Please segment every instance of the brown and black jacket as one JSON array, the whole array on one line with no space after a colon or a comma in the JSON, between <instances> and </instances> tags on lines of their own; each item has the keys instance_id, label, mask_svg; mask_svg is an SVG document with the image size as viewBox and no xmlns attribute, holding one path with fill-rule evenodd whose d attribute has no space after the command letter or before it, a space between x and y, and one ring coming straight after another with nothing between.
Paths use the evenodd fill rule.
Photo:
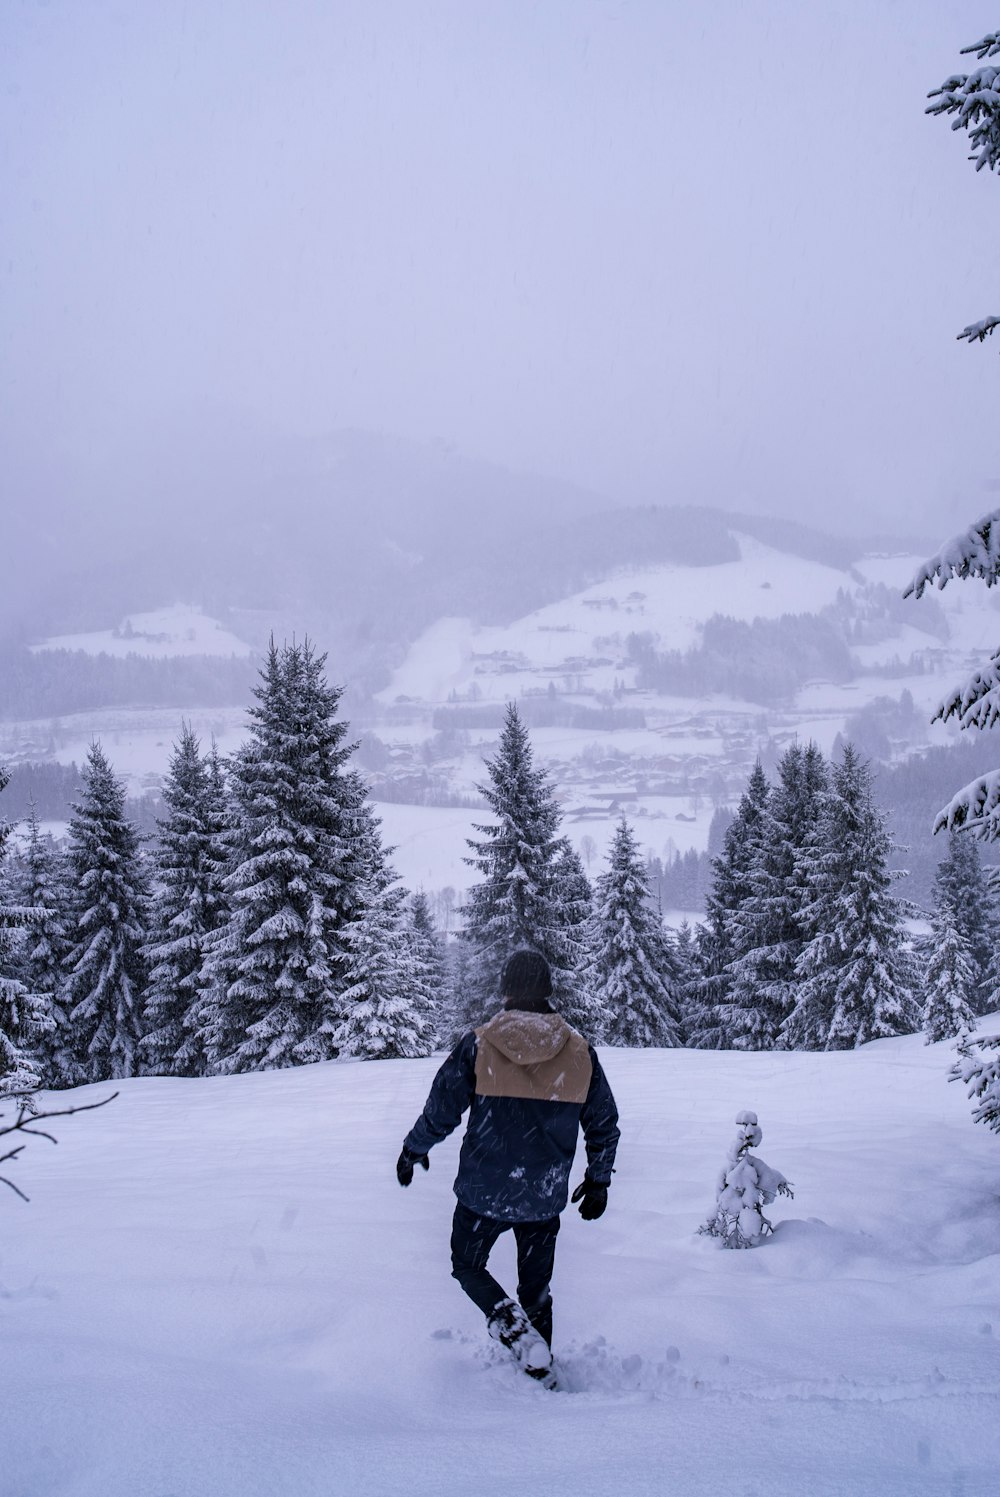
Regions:
<instances>
[{"instance_id":1,"label":"brown and black jacket","mask_svg":"<svg viewBox=\"0 0 1000 1497\"><path fill-rule=\"evenodd\" d=\"M542 1221L558 1215L566 1206L570 1171L581 1126L587 1153L589 1178L609 1184L619 1138L618 1117L614 1099L594 1049L556 1013L507 1008L480 1028L465 1035L438 1071L423 1112L404 1143L414 1153L425 1154L457 1127L467 1107L469 1117L454 1188L460 1202L475 1213L501 1221Z\"/></svg>"}]
</instances>

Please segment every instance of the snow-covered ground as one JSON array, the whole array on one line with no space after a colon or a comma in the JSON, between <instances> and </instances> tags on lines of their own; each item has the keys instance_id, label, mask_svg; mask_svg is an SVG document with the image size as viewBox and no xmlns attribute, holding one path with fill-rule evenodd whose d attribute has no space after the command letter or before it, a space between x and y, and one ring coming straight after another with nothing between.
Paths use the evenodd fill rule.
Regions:
<instances>
[{"instance_id":1,"label":"snow-covered ground","mask_svg":"<svg viewBox=\"0 0 1000 1497\"><path fill-rule=\"evenodd\" d=\"M548 1394L512 1370L449 1275L448 1242L458 1136L441 1146L407 1192L397 1186L393 1167L402 1136L420 1109L436 1061L330 1065L228 1079L128 1081L108 1109L60 1122L58 1149L35 1139L14 1168L32 1203L0 1194L0 1490L9 1497L439 1497L443 1494L664 1497L995 1497L1000 1449L1000 1145L972 1121L961 1089L944 1081L950 1051L912 1037L838 1055L607 1051L604 1061L623 1114L620 1164L606 1217L590 1225L566 1213L555 1270L556 1352L566 1392ZM755 1252L729 1253L694 1232L706 1215L737 1111L757 1110L765 1133L759 1154L794 1182L796 1197L771 1209L776 1235ZM494 1262L511 1283L511 1243L503 1238ZM109 1093L107 1085L71 1094L83 1102Z\"/></svg>"},{"instance_id":2,"label":"snow-covered ground","mask_svg":"<svg viewBox=\"0 0 1000 1497\"><path fill-rule=\"evenodd\" d=\"M90 654L104 653L121 657L133 654L154 658L164 658L189 655L248 656L251 652L250 646L196 606L176 604L153 611L129 615L112 629L50 638L32 648L36 650L80 650Z\"/></svg>"}]
</instances>

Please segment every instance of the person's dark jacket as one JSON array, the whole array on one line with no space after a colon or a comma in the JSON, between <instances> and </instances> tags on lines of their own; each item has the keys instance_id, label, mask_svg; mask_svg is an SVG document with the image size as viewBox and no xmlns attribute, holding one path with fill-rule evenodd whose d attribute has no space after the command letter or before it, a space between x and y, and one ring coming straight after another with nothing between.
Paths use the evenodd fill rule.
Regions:
<instances>
[{"instance_id":1,"label":"person's dark jacket","mask_svg":"<svg viewBox=\"0 0 1000 1497\"><path fill-rule=\"evenodd\" d=\"M594 1049L556 1013L509 1008L498 1013L488 1024L465 1035L438 1071L422 1114L403 1144L414 1155L424 1155L458 1126L467 1107L470 1113L454 1187L458 1201L477 1214L506 1222L546 1220L559 1214L567 1204L569 1175L581 1126L588 1158L587 1177L599 1183L610 1183L619 1136L615 1101Z\"/></svg>"}]
</instances>

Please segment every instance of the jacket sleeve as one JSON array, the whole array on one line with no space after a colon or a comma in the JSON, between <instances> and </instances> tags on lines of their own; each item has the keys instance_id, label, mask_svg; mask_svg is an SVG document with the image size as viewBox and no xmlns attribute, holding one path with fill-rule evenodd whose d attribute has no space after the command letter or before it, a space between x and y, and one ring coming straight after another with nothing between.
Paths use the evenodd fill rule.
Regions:
<instances>
[{"instance_id":1,"label":"jacket sleeve","mask_svg":"<svg viewBox=\"0 0 1000 1497\"><path fill-rule=\"evenodd\" d=\"M590 1053L593 1069L587 1097L580 1115L588 1161L587 1176L597 1183L610 1184L620 1135L617 1109L613 1095L596 1053L591 1046Z\"/></svg>"},{"instance_id":2,"label":"jacket sleeve","mask_svg":"<svg viewBox=\"0 0 1000 1497\"><path fill-rule=\"evenodd\" d=\"M433 1145L442 1141L458 1126L465 1110L471 1105L475 1092L475 1062L477 1042L475 1033L471 1031L465 1035L442 1065L434 1078L426 1104L416 1123L404 1141L404 1147L417 1155L425 1155Z\"/></svg>"}]
</instances>

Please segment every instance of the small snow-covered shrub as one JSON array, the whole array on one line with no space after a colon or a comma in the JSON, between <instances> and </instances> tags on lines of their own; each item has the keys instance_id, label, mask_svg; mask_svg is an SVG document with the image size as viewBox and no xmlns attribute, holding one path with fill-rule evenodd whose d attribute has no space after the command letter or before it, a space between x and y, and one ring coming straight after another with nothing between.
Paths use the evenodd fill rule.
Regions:
<instances>
[{"instance_id":1,"label":"small snow-covered shrub","mask_svg":"<svg viewBox=\"0 0 1000 1497\"><path fill-rule=\"evenodd\" d=\"M762 1133L755 1112L743 1110L736 1118L738 1132L729 1149L727 1161L718 1177L715 1212L700 1229L701 1233L720 1238L725 1247L737 1249L757 1246L773 1229L770 1222L764 1217L761 1208L773 1202L777 1195L793 1196L792 1188L785 1177L748 1151L761 1143Z\"/></svg>"}]
</instances>

